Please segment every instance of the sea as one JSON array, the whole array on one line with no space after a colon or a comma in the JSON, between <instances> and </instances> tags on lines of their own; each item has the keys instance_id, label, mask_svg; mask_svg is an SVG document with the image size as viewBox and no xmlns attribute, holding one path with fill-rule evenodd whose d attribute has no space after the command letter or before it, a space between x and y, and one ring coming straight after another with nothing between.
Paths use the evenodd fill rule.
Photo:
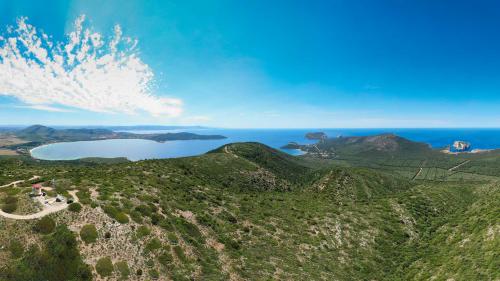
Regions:
<instances>
[{"instance_id":1,"label":"sea","mask_svg":"<svg viewBox=\"0 0 500 281\"><path fill-rule=\"evenodd\" d=\"M280 149L289 142L295 142L303 144L313 143L316 141L306 139L305 134L309 132L324 132L331 138L342 136L365 136L386 133L392 133L411 140L426 143L435 149L443 148L458 140L471 143L471 149L493 149L500 148L500 129L400 129L324 129L320 128L314 129L229 129L209 128L194 128L179 130L144 130L126 131L139 134L152 133L187 132L199 134L211 134L224 135L228 139L218 140L199 140L169 141L160 143L148 140L134 139L121 139L56 143L45 145L32 149L31 154L34 158L46 160L72 160L91 157L100 157L107 158L124 157L132 161L151 159L157 159L186 157L200 155L228 143L241 142L259 142L293 155L299 155L303 152L296 150Z\"/></svg>"}]
</instances>

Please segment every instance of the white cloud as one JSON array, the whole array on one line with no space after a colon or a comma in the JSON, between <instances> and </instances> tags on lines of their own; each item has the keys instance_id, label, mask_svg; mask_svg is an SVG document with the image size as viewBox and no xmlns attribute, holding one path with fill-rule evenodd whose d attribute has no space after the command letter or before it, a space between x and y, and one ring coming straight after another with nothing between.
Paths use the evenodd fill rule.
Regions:
<instances>
[{"instance_id":1,"label":"white cloud","mask_svg":"<svg viewBox=\"0 0 500 281\"><path fill-rule=\"evenodd\" d=\"M80 16L75 22L74 29L64 42L53 42L49 36L27 23L27 18L18 18L17 27L8 27L6 35L0 36L0 95L12 96L32 108L43 110L63 110L57 106L75 108L96 112L134 114L146 113L156 117L178 117L182 111L182 100L152 95L153 79L154 75L150 67L139 58L136 40L123 36L121 28L117 25L114 29L113 36L107 38L85 26L85 16Z\"/></svg>"},{"instance_id":2,"label":"white cloud","mask_svg":"<svg viewBox=\"0 0 500 281\"><path fill-rule=\"evenodd\" d=\"M28 105L26 106L15 106L15 108L28 109L40 110L44 111L57 112L72 112L71 110L55 107L44 105Z\"/></svg>"}]
</instances>

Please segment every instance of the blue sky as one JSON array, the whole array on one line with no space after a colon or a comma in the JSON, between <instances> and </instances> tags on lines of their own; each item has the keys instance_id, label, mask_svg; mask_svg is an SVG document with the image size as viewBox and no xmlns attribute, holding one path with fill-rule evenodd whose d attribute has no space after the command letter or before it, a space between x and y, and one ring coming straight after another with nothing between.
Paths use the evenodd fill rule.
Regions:
<instances>
[{"instance_id":1,"label":"blue sky","mask_svg":"<svg viewBox=\"0 0 500 281\"><path fill-rule=\"evenodd\" d=\"M15 77L0 83L0 124L23 124L42 123L52 125L186 124L229 127L498 127L500 123L498 108L500 104L500 37L497 30L500 25L500 5L494 1L353 1L107 1L0 1L0 27L4 33L20 17L56 42L66 42L77 18L85 14L84 26L106 39L116 35L115 25L120 25L123 35L137 41L137 46L124 59L128 61L126 70L111 67L102 81L109 93L85 76L66 89L60 77L48 87L42 78L21 72L11 72L37 83L10 83ZM70 71L78 66L65 66L66 75L73 77ZM136 84L125 78L138 73ZM123 90L124 94L115 97L111 92ZM129 61L135 55L140 61ZM148 85L138 84L146 79ZM148 72L137 71L146 67Z\"/></svg>"}]
</instances>

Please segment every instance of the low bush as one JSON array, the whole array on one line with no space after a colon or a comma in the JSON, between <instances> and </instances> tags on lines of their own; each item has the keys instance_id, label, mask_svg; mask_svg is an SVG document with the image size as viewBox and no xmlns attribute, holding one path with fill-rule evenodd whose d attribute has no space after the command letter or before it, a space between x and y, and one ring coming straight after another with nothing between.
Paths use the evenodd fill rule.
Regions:
<instances>
[{"instance_id":1,"label":"low bush","mask_svg":"<svg viewBox=\"0 0 500 281\"><path fill-rule=\"evenodd\" d=\"M83 241L88 244L89 243L93 243L97 241L98 235L95 225L91 224L89 224L84 226L83 226L81 230L80 231L80 236Z\"/></svg>"},{"instance_id":2,"label":"low bush","mask_svg":"<svg viewBox=\"0 0 500 281\"><path fill-rule=\"evenodd\" d=\"M24 247L22 243L18 240L11 240L8 248L11 254L11 257L15 259L22 257L22 256L24 252Z\"/></svg>"},{"instance_id":3,"label":"low bush","mask_svg":"<svg viewBox=\"0 0 500 281\"><path fill-rule=\"evenodd\" d=\"M39 233L44 234L48 234L52 233L56 225L55 221L51 218L47 216L46 216L37 221L36 224L34 226L34 230Z\"/></svg>"},{"instance_id":4,"label":"low bush","mask_svg":"<svg viewBox=\"0 0 500 281\"><path fill-rule=\"evenodd\" d=\"M6 213L14 213L17 209L17 203L9 203L7 204L3 204L2 207L2 211L4 211Z\"/></svg>"},{"instance_id":5,"label":"low bush","mask_svg":"<svg viewBox=\"0 0 500 281\"><path fill-rule=\"evenodd\" d=\"M161 248L161 242L158 238L154 237L156 238L151 239L148 243L145 248L146 252L151 252L160 248Z\"/></svg>"},{"instance_id":6,"label":"low bush","mask_svg":"<svg viewBox=\"0 0 500 281\"><path fill-rule=\"evenodd\" d=\"M100 259L99 259L96 264L95 268L98 274L102 277L106 277L110 276L113 272L114 269L113 264L110 258L111 257L105 257Z\"/></svg>"},{"instance_id":7,"label":"low bush","mask_svg":"<svg viewBox=\"0 0 500 281\"><path fill-rule=\"evenodd\" d=\"M173 259L171 253L166 251L164 252L158 256L158 259L159 263L166 267L170 266L173 261Z\"/></svg>"},{"instance_id":8,"label":"low bush","mask_svg":"<svg viewBox=\"0 0 500 281\"><path fill-rule=\"evenodd\" d=\"M117 221L122 224L128 223L129 222L129 218L126 214L115 207L111 205L107 205L103 207L104 212Z\"/></svg>"},{"instance_id":9,"label":"low bush","mask_svg":"<svg viewBox=\"0 0 500 281\"><path fill-rule=\"evenodd\" d=\"M122 279L126 279L128 278L130 274L130 270L128 265L127 262L123 261L120 261L115 264L115 267L118 272L119 272Z\"/></svg>"},{"instance_id":10,"label":"low bush","mask_svg":"<svg viewBox=\"0 0 500 281\"><path fill-rule=\"evenodd\" d=\"M68 208L70 211L75 212L77 213L81 211L82 207L79 203L75 202L73 203L71 203Z\"/></svg>"},{"instance_id":11,"label":"low bush","mask_svg":"<svg viewBox=\"0 0 500 281\"><path fill-rule=\"evenodd\" d=\"M150 270L149 271L149 276L154 280L158 280L159 278L159 274L157 270L153 269L152 269Z\"/></svg>"},{"instance_id":12,"label":"low bush","mask_svg":"<svg viewBox=\"0 0 500 281\"><path fill-rule=\"evenodd\" d=\"M141 227L140 225L136 231L137 238L142 238L150 234L151 232L151 231L147 226L141 225Z\"/></svg>"}]
</instances>

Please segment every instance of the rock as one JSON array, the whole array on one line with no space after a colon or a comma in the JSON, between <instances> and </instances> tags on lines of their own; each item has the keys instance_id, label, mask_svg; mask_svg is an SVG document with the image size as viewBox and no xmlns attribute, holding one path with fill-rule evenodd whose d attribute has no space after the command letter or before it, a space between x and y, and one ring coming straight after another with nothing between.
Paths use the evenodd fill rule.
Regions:
<instances>
[{"instance_id":1,"label":"rock","mask_svg":"<svg viewBox=\"0 0 500 281\"><path fill-rule=\"evenodd\" d=\"M453 144L453 148L456 152L457 151L461 152L470 150L471 146L471 144L467 142L463 141L455 141Z\"/></svg>"}]
</instances>

